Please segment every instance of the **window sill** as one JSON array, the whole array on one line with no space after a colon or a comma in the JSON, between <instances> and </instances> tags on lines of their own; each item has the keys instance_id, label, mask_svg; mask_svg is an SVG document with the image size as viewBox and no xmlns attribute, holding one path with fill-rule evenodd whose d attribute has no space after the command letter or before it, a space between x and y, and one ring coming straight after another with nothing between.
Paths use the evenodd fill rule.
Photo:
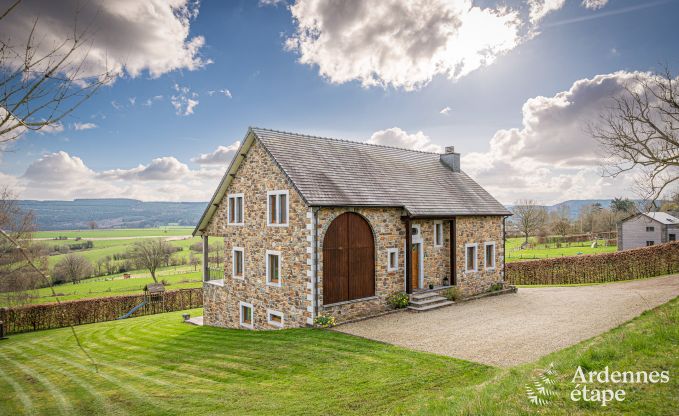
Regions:
<instances>
[{"instance_id":1,"label":"window sill","mask_svg":"<svg viewBox=\"0 0 679 416\"><path fill-rule=\"evenodd\" d=\"M287 223L283 224L267 224L268 227L287 227L290 225Z\"/></svg>"},{"instance_id":2,"label":"window sill","mask_svg":"<svg viewBox=\"0 0 679 416\"><path fill-rule=\"evenodd\" d=\"M268 286L275 287L280 287L278 288L282 287L282 283L278 283L266 282L267 287Z\"/></svg>"},{"instance_id":3,"label":"window sill","mask_svg":"<svg viewBox=\"0 0 679 416\"><path fill-rule=\"evenodd\" d=\"M254 328L253 324L250 324L240 323L240 326L247 329L252 329Z\"/></svg>"},{"instance_id":4,"label":"window sill","mask_svg":"<svg viewBox=\"0 0 679 416\"><path fill-rule=\"evenodd\" d=\"M344 305L349 304L362 302L379 299L379 296L370 296L370 297L355 299L333 303L331 304L324 304L323 307L331 307Z\"/></svg>"},{"instance_id":5,"label":"window sill","mask_svg":"<svg viewBox=\"0 0 679 416\"><path fill-rule=\"evenodd\" d=\"M228 226L243 226L246 224L242 223L227 223Z\"/></svg>"},{"instance_id":6,"label":"window sill","mask_svg":"<svg viewBox=\"0 0 679 416\"><path fill-rule=\"evenodd\" d=\"M224 286L224 279L219 279L215 280L209 280L204 283L222 287Z\"/></svg>"},{"instance_id":7,"label":"window sill","mask_svg":"<svg viewBox=\"0 0 679 416\"><path fill-rule=\"evenodd\" d=\"M241 281L245 281L245 278L244 277L232 276L232 279L235 280Z\"/></svg>"}]
</instances>

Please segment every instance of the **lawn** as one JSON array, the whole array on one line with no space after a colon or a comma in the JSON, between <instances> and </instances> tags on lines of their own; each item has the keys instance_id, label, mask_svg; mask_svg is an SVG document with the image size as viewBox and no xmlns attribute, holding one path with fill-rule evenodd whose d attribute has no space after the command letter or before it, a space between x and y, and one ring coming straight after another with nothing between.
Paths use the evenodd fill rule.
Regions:
<instances>
[{"instance_id":1,"label":"lawn","mask_svg":"<svg viewBox=\"0 0 679 416\"><path fill-rule=\"evenodd\" d=\"M450 358L413 351L325 330L300 329L265 332L255 332L190 326L182 323L179 312L76 327L79 338L98 366L98 372L77 347L69 328L16 335L0 343L0 414L157 414L161 415L246 414L453 414L477 415L537 414L574 415L605 414L672 415L679 407L679 299L675 300L609 332L543 358L535 363L508 369L500 369ZM626 401L603 406L570 401L571 379L578 364L587 370L623 370L670 371L670 383L625 385ZM552 362L557 372L553 389L556 393L544 407L529 404L524 386Z\"/></svg>"},{"instance_id":2,"label":"lawn","mask_svg":"<svg viewBox=\"0 0 679 416\"><path fill-rule=\"evenodd\" d=\"M105 229L83 230L44 231L37 232L32 236L35 238L55 238L61 236L67 237L71 239L78 237L85 238L118 238L144 236L190 236L194 229L193 227L158 227L156 228L122 229Z\"/></svg>"},{"instance_id":3,"label":"lawn","mask_svg":"<svg viewBox=\"0 0 679 416\"><path fill-rule=\"evenodd\" d=\"M145 285L154 282L148 272L139 271L131 275L136 278L124 279L121 274L86 279L76 284L68 283L54 286L54 290L59 296L59 300L68 300L136 294L141 294ZM177 268L178 273L171 267L157 272L157 278L168 283L168 290L198 287L202 287L202 273L199 266L198 271L194 271L192 266L181 266ZM57 302L49 287L29 292L34 297L30 298L30 303L42 303ZM5 300L0 293L0 307L4 304Z\"/></svg>"},{"instance_id":4,"label":"lawn","mask_svg":"<svg viewBox=\"0 0 679 416\"><path fill-rule=\"evenodd\" d=\"M508 238L506 242L506 261L511 262L527 260L559 257L568 256L575 256L583 254L599 254L617 251L617 246L605 246L605 240L599 240L599 246L595 248L591 247L592 241L579 243L563 244L562 247L556 248L554 244L534 244L534 248L521 250L520 246L525 241L524 238ZM534 237L530 237L529 241L534 242Z\"/></svg>"}]
</instances>

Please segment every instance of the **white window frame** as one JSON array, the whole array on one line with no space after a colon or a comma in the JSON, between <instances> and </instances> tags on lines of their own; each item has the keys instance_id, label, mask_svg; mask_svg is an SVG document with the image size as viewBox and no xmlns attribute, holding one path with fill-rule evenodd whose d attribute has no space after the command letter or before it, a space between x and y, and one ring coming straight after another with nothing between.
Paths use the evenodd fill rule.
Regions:
<instances>
[{"instance_id":1,"label":"white window frame","mask_svg":"<svg viewBox=\"0 0 679 416\"><path fill-rule=\"evenodd\" d=\"M485 270L495 270L496 266L496 259L497 255L496 250L496 243L494 242L485 242L484 245L484 266ZM494 247L493 248L492 264L490 267L487 263L487 247L489 247L490 246Z\"/></svg>"},{"instance_id":2,"label":"white window frame","mask_svg":"<svg viewBox=\"0 0 679 416\"><path fill-rule=\"evenodd\" d=\"M245 263L244 248L242 247L233 247L232 250L232 278L238 280L245 280L245 269L246 271ZM240 252L242 256L242 265L243 271L242 276L236 276L236 270L235 253L236 251Z\"/></svg>"},{"instance_id":3,"label":"white window frame","mask_svg":"<svg viewBox=\"0 0 679 416\"><path fill-rule=\"evenodd\" d=\"M478 243L469 243L465 244L465 272L477 272L478 270ZM472 269L468 269L468 248L469 248L473 246L475 255L474 256L474 268Z\"/></svg>"},{"instance_id":4,"label":"white window frame","mask_svg":"<svg viewBox=\"0 0 679 416\"><path fill-rule=\"evenodd\" d=\"M266 270L266 285L269 286L281 287L283 279L282 272L282 256L280 251L266 250L265 260ZM278 264L279 276L278 283L271 282L269 279L269 269L270 265L268 260L270 255L278 256Z\"/></svg>"},{"instance_id":5,"label":"white window frame","mask_svg":"<svg viewBox=\"0 0 679 416\"><path fill-rule=\"evenodd\" d=\"M239 302L239 314L240 326L251 329L255 328L254 327L255 315L255 311L253 305L249 303L243 302ZM249 324L245 323L243 318L243 307L247 307L250 308L251 312L251 321L253 321Z\"/></svg>"},{"instance_id":6,"label":"white window frame","mask_svg":"<svg viewBox=\"0 0 679 416\"><path fill-rule=\"evenodd\" d=\"M267 226L276 227L287 227L289 224L289 211L290 199L288 190L276 190L272 191L267 191L267 197L266 201L267 211ZM269 202L271 194L276 196L276 206L280 207L279 199L279 195L286 195L286 204L285 208L286 214L286 223L280 223L280 209L277 210L277 223L270 223L270 206Z\"/></svg>"},{"instance_id":7,"label":"white window frame","mask_svg":"<svg viewBox=\"0 0 679 416\"><path fill-rule=\"evenodd\" d=\"M443 222L441 221L435 221L434 223L433 232L434 234L433 239L434 243L434 247L443 247L444 243L444 231ZM437 239L438 235L437 230L438 226L440 226L440 244L437 244Z\"/></svg>"},{"instance_id":8,"label":"white window frame","mask_svg":"<svg viewBox=\"0 0 679 416\"><path fill-rule=\"evenodd\" d=\"M285 319L284 318L284 314L278 311L267 309L267 323L271 325L279 328L283 328L284 326ZM274 315L280 317L281 321L280 323L271 320L271 315Z\"/></svg>"},{"instance_id":9,"label":"white window frame","mask_svg":"<svg viewBox=\"0 0 679 416\"><path fill-rule=\"evenodd\" d=\"M229 225L240 226L244 225L245 212L244 195L243 193L237 193L233 194L227 194L227 224ZM242 222L230 222L231 216L231 210L230 206L231 206L230 200L233 199L237 200L237 198L241 198L241 210L240 215ZM234 200L234 207L238 206L237 205ZM235 214L233 218L238 218Z\"/></svg>"},{"instance_id":10,"label":"white window frame","mask_svg":"<svg viewBox=\"0 0 679 416\"><path fill-rule=\"evenodd\" d=\"M396 248L390 248L388 249L387 250L387 271L389 272L393 272L398 271L399 263L399 250ZM392 268L392 265L390 264L391 254L393 253L395 253L395 263Z\"/></svg>"}]
</instances>

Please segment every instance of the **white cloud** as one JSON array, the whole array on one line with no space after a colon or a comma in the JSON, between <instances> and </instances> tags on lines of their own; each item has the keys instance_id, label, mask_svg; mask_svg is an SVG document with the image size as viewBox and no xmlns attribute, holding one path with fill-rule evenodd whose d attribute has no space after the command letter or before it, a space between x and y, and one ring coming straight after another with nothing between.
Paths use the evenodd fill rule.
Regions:
<instances>
[{"instance_id":1,"label":"white cloud","mask_svg":"<svg viewBox=\"0 0 679 416\"><path fill-rule=\"evenodd\" d=\"M78 131L85 130L93 129L98 127L95 123L87 122L84 123L76 122L73 124L73 128Z\"/></svg>"},{"instance_id":2,"label":"white cloud","mask_svg":"<svg viewBox=\"0 0 679 416\"><path fill-rule=\"evenodd\" d=\"M440 111L439 113L443 115L448 115L452 109L448 106L447 106L441 110Z\"/></svg>"},{"instance_id":3,"label":"white cloud","mask_svg":"<svg viewBox=\"0 0 679 416\"><path fill-rule=\"evenodd\" d=\"M462 167L489 189L497 197L505 203L520 198L532 198L550 202L566 199L615 196L621 194L630 194L633 180L629 175L616 178L602 177L600 165L604 156L600 154L599 143L587 133L587 124L599 122L598 115L611 106L611 97L622 95L624 86L636 76L645 76L640 73L617 72L575 81L568 90L560 92L551 97L540 96L528 99L522 107L523 118L522 127L497 131L492 138L488 152L463 155Z\"/></svg>"},{"instance_id":4,"label":"white cloud","mask_svg":"<svg viewBox=\"0 0 679 416\"><path fill-rule=\"evenodd\" d=\"M229 89L221 89L219 90L212 90L208 91L208 95L211 96L215 95L216 94L220 94L225 96L229 98L232 98L232 95Z\"/></svg>"},{"instance_id":5,"label":"white cloud","mask_svg":"<svg viewBox=\"0 0 679 416\"><path fill-rule=\"evenodd\" d=\"M192 162L203 165L228 165L233 157L240 146L240 141L236 141L236 142L228 146L218 146L213 152L201 154L198 156L191 159Z\"/></svg>"},{"instance_id":6,"label":"white cloud","mask_svg":"<svg viewBox=\"0 0 679 416\"><path fill-rule=\"evenodd\" d=\"M470 0L451 1L441 0L410 2L387 0L376 2L351 1L333 2L318 0L298 0L290 9L296 25L296 33L286 40L286 48L298 52L300 63L318 66L320 74L333 83L343 83L358 79L364 87L376 86L401 88L412 90L427 84L435 75L443 75L454 81L483 66L489 65L499 56L511 50L519 44L521 23L518 13L504 7L495 9L474 7Z\"/></svg>"},{"instance_id":7,"label":"white cloud","mask_svg":"<svg viewBox=\"0 0 679 416\"><path fill-rule=\"evenodd\" d=\"M531 23L536 24L541 20L548 14L554 11L561 9L565 3L565 0L528 0L527 4L528 2L530 12L529 14Z\"/></svg>"},{"instance_id":8,"label":"white cloud","mask_svg":"<svg viewBox=\"0 0 679 416\"><path fill-rule=\"evenodd\" d=\"M135 106L136 104L136 97L129 97L128 100L129 101L131 106Z\"/></svg>"},{"instance_id":9,"label":"white cloud","mask_svg":"<svg viewBox=\"0 0 679 416\"><path fill-rule=\"evenodd\" d=\"M198 97L199 96L196 92L192 92L189 87L176 85L174 85L175 94L171 96L170 101L177 115L186 116L193 114L195 107L199 104Z\"/></svg>"},{"instance_id":10,"label":"white cloud","mask_svg":"<svg viewBox=\"0 0 679 416\"><path fill-rule=\"evenodd\" d=\"M582 2L582 6L584 6L584 7L592 10L596 10L604 7L608 2L608 0L583 0Z\"/></svg>"},{"instance_id":11,"label":"white cloud","mask_svg":"<svg viewBox=\"0 0 679 416\"><path fill-rule=\"evenodd\" d=\"M44 155L30 164L23 175L18 177L0 172L0 180L4 183L12 184L20 193L23 199L59 199L117 197L134 198L147 201L161 200L172 201L205 201L209 199L226 168L192 170L174 157L163 157L154 159L146 165L141 164L135 168L98 171L89 168L81 158L60 151Z\"/></svg>"},{"instance_id":12,"label":"white cloud","mask_svg":"<svg viewBox=\"0 0 679 416\"><path fill-rule=\"evenodd\" d=\"M277 6L280 4L285 4L285 0L259 0L258 5L260 6L258 7L273 6Z\"/></svg>"},{"instance_id":13,"label":"white cloud","mask_svg":"<svg viewBox=\"0 0 679 416\"><path fill-rule=\"evenodd\" d=\"M393 127L388 129L378 131L372 134L367 143L424 151L431 152L442 152L442 147L436 144L432 143L430 138L421 131L411 134L410 134L398 127Z\"/></svg>"},{"instance_id":14,"label":"white cloud","mask_svg":"<svg viewBox=\"0 0 679 416\"><path fill-rule=\"evenodd\" d=\"M41 134L55 134L60 133L64 131L64 126L61 122L57 122L52 124L41 127L37 132Z\"/></svg>"},{"instance_id":15,"label":"white cloud","mask_svg":"<svg viewBox=\"0 0 679 416\"><path fill-rule=\"evenodd\" d=\"M92 28L87 34L88 44L77 52L77 60L84 59L85 64L81 71L85 75L103 74L105 65L116 73L125 73L132 77L137 77L145 71L153 78L178 69L196 70L211 62L199 55L206 40L201 36L189 37L191 21L198 15L198 3L187 0L148 0L141 2L134 0L122 0L118 1L94 0L86 2L75 0L48 2L37 0L24 0L5 18L0 26L0 37L4 40L10 39L12 45L25 45L36 18L38 22L34 38L41 41L34 46L38 57L45 55L51 47L72 36L74 28L74 20L77 14L78 28ZM11 64L20 65L21 55Z\"/></svg>"},{"instance_id":16,"label":"white cloud","mask_svg":"<svg viewBox=\"0 0 679 416\"><path fill-rule=\"evenodd\" d=\"M154 103L163 99L163 95L157 95L147 99L142 105L149 107L153 105Z\"/></svg>"}]
</instances>

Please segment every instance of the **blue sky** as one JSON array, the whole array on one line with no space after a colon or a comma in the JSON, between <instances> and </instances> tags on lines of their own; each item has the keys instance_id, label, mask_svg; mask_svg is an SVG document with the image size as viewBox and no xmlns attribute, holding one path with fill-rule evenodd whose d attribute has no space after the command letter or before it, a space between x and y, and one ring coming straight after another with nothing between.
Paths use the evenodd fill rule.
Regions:
<instances>
[{"instance_id":1,"label":"blue sky","mask_svg":"<svg viewBox=\"0 0 679 416\"><path fill-rule=\"evenodd\" d=\"M189 31L184 43L198 36L205 39L197 54L204 62L196 68L178 67L153 78L147 69L134 77L128 72L83 105L54 132L27 133L9 147L0 160L0 179L15 186L24 198L45 199L130 196L150 200L207 200L228 162L228 149L214 155L218 163L199 163L199 154L208 155L241 139L248 125L434 150L436 146L453 145L463 154L463 168L506 204L518 198L534 198L546 203L575 198L633 196L632 178L601 178L596 146L581 127L607 102L602 94L612 94L636 71L655 71L667 62L671 70L679 67L679 51L674 24L679 13L679 1L648 2L613 0L587 7L579 1L559 2L532 23L541 2L504 2L522 22L518 32L522 38L493 55L494 61L460 76L434 70L424 74L426 79L393 73L401 66L393 63L375 70L378 85L365 86L365 74L333 68L341 59L358 61L383 49L338 44L343 39L307 40L308 46L329 49L329 54L318 53L305 65L303 48L285 48L287 39L299 37L301 21L314 12L323 12L322 6L291 9L287 3L261 4L256 1L205 1L197 7L198 14L185 24ZM338 25L343 36L352 37L350 28L373 11L367 10L361 18L325 15L324 28ZM397 37L386 41L387 54L400 54L398 43L408 42ZM79 184L49 183L63 171L65 178L83 177ZM174 158L155 162L169 174L143 174L158 158ZM430 58L425 51L408 51L426 67ZM479 1L472 6L497 9L497 2ZM190 99L198 102L189 112L186 106ZM331 76L318 73L325 64ZM337 50L348 50L346 56L337 57ZM537 103L536 96L552 100Z\"/></svg>"}]
</instances>

